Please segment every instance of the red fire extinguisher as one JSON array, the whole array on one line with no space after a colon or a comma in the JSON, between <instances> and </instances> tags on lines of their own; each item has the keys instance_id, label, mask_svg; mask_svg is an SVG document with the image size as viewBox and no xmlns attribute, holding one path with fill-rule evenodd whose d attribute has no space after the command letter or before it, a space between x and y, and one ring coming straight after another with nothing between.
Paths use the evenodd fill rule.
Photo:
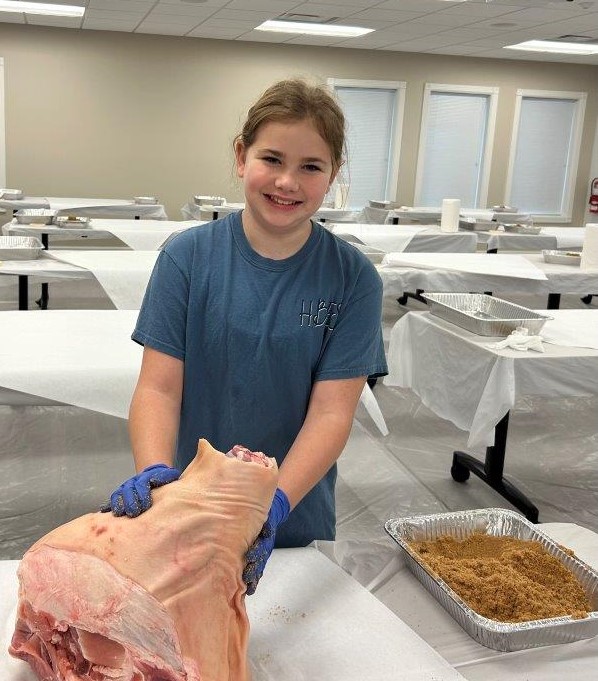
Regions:
<instances>
[{"instance_id":1,"label":"red fire extinguisher","mask_svg":"<svg viewBox=\"0 0 598 681\"><path fill-rule=\"evenodd\" d=\"M598 178L594 178L591 183L591 189L589 203L589 213L598 213Z\"/></svg>"}]
</instances>

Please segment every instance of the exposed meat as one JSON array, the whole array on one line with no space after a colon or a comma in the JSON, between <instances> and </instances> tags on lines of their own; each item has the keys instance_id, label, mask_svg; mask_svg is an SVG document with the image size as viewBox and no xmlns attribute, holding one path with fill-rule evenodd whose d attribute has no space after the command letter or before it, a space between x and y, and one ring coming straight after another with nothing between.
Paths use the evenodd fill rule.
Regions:
<instances>
[{"instance_id":1,"label":"exposed meat","mask_svg":"<svg viewBox=\"0 0 598 681\"><path fill-rule=\"evenodd\" d=\"M277 482L276 461L238 446L225 455L213 449L207 441L200 439L197 455L178 481L152 491L153 506L136 519L97 513L85 515L52 531L31 547L19 566L19 601L16 626L8 652L28 662L41 681L248 681L247 652L249 625L244 603L245 586L241 579L245 553L265 522Z\"/></svg>"}]
</instances>

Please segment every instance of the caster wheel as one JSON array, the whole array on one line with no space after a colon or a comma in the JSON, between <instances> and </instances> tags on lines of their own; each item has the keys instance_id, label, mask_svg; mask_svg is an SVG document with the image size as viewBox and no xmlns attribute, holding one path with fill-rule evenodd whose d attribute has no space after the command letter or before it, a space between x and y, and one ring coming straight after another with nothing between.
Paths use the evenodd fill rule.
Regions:
<instances>
[{"instance_id":1,"label":"caster wheel","mask_svg":"<svg viewBox=\"0 0 598 681\"><path fill-rule=\"evenodd\" d=\"M402 297L397 298L397 302L401 305L406 305L407 303L408 298L406 295L400 296Z\"/></svg>"},{"instance_id":2,"label":"caster wheel","mask_svg":"<svg viewBox=\"0 0 598 681\"><path fill-rule=\"evenodd\" d=\"M458 464L453 464L451 467L450 472L453 479L458 482L464 482L468 480L470 476L470 471L466 468Z\"/></svg>"}]
</instances>

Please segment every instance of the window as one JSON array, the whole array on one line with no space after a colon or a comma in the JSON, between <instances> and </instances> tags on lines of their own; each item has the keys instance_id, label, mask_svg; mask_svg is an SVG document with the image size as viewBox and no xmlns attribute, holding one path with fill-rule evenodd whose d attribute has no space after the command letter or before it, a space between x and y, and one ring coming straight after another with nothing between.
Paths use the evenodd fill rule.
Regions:
<instances>
[{"instance_id":1,"label":"window","mask_svg":"<svg viewBox=\"0 0 598 681\"><path fill-rule=\"evenodd\" d=\"M395 200L397 188L400 147L400 138L403 116L405 82L400 82L329 79L328 83L334 90L341 105L347 121L347 149L348 157L346 167L341 169L340 182L349 184L347 206L354 208L361 208L367 205L369 199L382 199Z\"/></svg>"},{"instance_id":2,"label":"window","mask_svg":"<svg viewBox=\"0 0 598 681\"><path fill-rule=\"evenodd\" d=\"M4 83L4 59L0 56L0 187L6 187L6 156L5 133Z\"/></svg>"},{"instance_id":3,"label":"window","mask_svg":"<svg viewBox=\"0 0 598 681\"><path fill-rule=\"evenodd\" d=\"M444 198L459 198L463 207L486 207L492 146L494 134L498 89L474 86L426 84L423 103L422 119L416 177L415 204L421 206L438 207Z\"/></svg>"},{"instance_id":4,"label":"window","mask_svg":"<svg viewBox=\"0 0 598 681\"><path fill-rule=\"evenodd\" d=\"M556 92L518 90L517 95L506 192L506 202L524 212L539 216L545 221L571 220L574 188L576 179L586 98L586 93Z\"/></svg>"}]
</instances>

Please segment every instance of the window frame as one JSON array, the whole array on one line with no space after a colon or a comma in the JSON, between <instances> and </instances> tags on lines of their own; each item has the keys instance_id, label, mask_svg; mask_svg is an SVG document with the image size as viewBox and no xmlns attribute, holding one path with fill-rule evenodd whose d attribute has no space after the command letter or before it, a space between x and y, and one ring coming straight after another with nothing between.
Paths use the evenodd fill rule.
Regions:
<instances>
[{"instance_id":1,"label":"window frame","mask_svg":"<svg viewBox=\"0 0 598 681\"><path fill-rule=\"evenodd\" d=\"M499 87L489 86L464 85L433 83L425 83L423 99L418 151L417 155L414 200L415 205L419 205L423 187L424 165L426 146L426 135L428 123L431 94L437 92L460 94L468 94L485 95L489 97L488 116L483 152L483 162L480 171L478 206L463 206L467 208L483 208L487 206L494 143L499 91Z\"/></svg>"},{"instance_id":2,"label":"window frame","mask_svg":"<svg viewBox=\"0 0 598 681\"><path fill-rule=\"evenodd\" d=\"M395 93L393 109L393 121L391 133L391 150L387 172L387 186L385 200L397 201L399 169L405 102L406 81L347 79L329 77L326 83L334 94L336 87L367 89L374 89L393 90Z\"/></svg>"},{"instance_id":3,"label":"window frame","mask_svg":"<svg viewBox=\"0 0 598 681\"><path fill-rule=\"evenodd\" d=\"M5 125L5 116L4 79L4 58L0 57L0 187L6 187L6 148Z\"/></svg>"},{"instance_id":4,"label":"window frame","mask_svg":"<svg viewBox=\"0 0 598 681\"><path fill-rule=\"evenodd\" d=\"M557 215L553 214L531 213L534 219L539 219L543 222L571 222L573 210L575 188L579 167L579 162L587 97L587 93L583 92L555 91L530 89L517 89L516 98L505 189L505 203L509 204L511 195L517 145L521 116L522 101L524 98L574 100L576 102L571 140L567 166L567 177L563 191L563 198L561 204L561 212Z\"/></svg>"}]
</instances>

